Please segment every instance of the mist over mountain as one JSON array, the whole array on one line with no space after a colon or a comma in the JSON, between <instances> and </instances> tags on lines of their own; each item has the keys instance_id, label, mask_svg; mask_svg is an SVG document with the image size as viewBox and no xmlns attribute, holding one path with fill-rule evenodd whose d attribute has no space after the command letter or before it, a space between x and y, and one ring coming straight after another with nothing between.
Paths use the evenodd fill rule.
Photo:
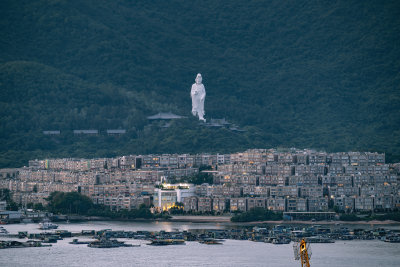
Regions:
<instances>
[{"instance_id":1,"label":"mist over mountain","mask_svg":"<svg viewBox=\"0 0 400 267\"><path fill-rule=\"evenodd\" d=\"M48 157L99 157L138 153L160 153L231 152L251 148L286 147L313 148L330 151L360 150L386 152L390 161L400 161L400 14L400 1L162 1L94 0L72 1L62 0L14 1L2 0L0 7L0 167L15 167L27 164L28 159ZM201 73L207 93L205 104L206 118L224 118L247 131L233 132L227 129L213 129L200 126L191 113L190 88L197 73ZM173 121L168 128L159 128L156 123L150 124L146 117L156 113L170 111L189 118ZM126 129L127 133L120 137L100 136L78 137L72 134L73 129ZM61 130L60 136L51 137L43 135L43 130Z\"/></svg>"}]
</instances>

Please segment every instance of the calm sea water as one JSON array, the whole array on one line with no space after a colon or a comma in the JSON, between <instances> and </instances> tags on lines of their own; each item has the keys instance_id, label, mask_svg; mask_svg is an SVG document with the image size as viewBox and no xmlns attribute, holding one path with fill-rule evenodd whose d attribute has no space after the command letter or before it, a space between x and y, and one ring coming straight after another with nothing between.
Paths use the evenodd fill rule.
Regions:
<instances>
[{"instance_id":1,"label":"calm sea water","mask_svg":"<svg viewBox=\"0 0 400 267\"><path fill-rule=\"evenodd\" d=\"M294 260L292 245L276 245L246 241L225 240L224 245L209 246L196 242L189 242L185 245L155 247L146 245L147 241L126 239L127 243L141 244L141 247L133 247L109 249L102 249L90 248L85 245L71 245L67 243L73 239L64 239L51 247L35 248L11 249L0 250L0 266L271 266L276 267L285 266L301 266L300 262ZM321 266L328 267L347 266L351 267L400 266L400 244L387 243L375 240L371 241L360 241L338 241L333 244L312 244L312 251L311 266ZM174 230L203 229L225 229L225 224L203 223L155 222L151 223L129 222L84 222L86 223L60 224L59 228L72 231L109 229L118 230L147 230L152 231L163 230L170 231ZM17 224L4 226L11 234L19 231L40 232L37 224Z\"/></svg>"}]
</instances>

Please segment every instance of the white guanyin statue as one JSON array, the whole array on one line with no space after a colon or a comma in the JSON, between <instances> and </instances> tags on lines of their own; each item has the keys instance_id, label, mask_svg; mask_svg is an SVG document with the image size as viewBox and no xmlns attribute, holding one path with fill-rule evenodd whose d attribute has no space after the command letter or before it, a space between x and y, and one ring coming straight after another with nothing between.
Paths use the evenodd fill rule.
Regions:
<instances>
[{"instance_id":1,"label":"white guanyin statue","mask_svg":"<svg viewBox=\"0 0 400 267\"><path fill-rule=\"evenodd\" d=\"M202 83L202 77L200 73L196 76L195 82L192 86L191 89L192 107L192 114L199 117L199 120L206 121L204 118L205 113L204 108L204 103L206 94L204 85Z\"/></svg>"}]
</instances>

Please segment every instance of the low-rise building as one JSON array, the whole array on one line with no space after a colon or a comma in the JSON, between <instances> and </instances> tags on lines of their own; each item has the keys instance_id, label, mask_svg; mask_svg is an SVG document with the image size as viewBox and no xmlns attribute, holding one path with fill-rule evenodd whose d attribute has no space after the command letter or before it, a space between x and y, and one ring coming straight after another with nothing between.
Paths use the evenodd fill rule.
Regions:
<instances>
[{"instance_id":1,"label":"low-rise building","mask_svg":"<svg viewBox=\"0 0 400 267\"><path fill-rule=\"evenodd\" d=\"M213 199L210 197L199 197L198 200L198 211L201 212L211 212L213 209Z\"/></svg>"}]
</instances>

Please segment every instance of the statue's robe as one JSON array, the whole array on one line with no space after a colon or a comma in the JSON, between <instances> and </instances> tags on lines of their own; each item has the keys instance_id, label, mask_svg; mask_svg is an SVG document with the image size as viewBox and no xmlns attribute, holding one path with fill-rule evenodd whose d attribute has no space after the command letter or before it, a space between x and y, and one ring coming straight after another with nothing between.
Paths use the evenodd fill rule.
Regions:
<instances>
[{"instance_id":1,"label":"statue's robe","mask_svg":"<svg viewBox=\"0 0 400 267\"><path fill-rule=\"evenodd\" d=\"M195 83L192 86L191 90L192 106L192 113L195 117L197 114L202 121L205 114L204 107L204 102L206 94L204 85Z\"/></svg>"}]
</instances>

